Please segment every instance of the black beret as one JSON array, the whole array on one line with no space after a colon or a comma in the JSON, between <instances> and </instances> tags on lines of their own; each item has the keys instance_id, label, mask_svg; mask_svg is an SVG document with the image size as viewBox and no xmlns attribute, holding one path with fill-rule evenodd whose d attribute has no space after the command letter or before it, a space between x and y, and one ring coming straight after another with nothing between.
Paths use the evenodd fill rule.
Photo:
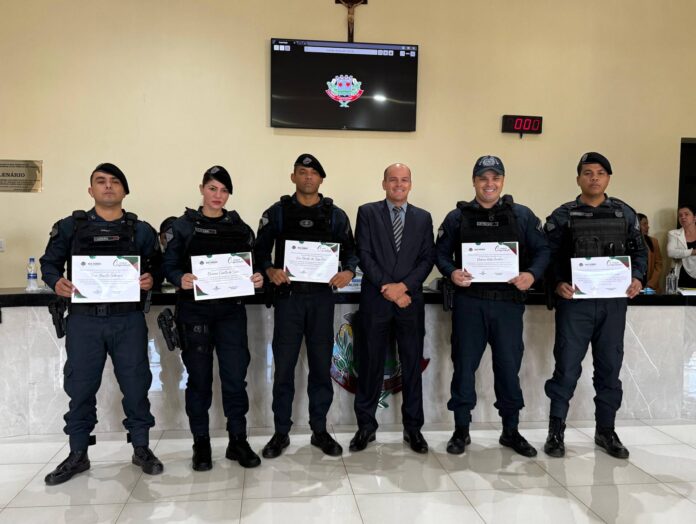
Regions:
<instances>
[{"instance_id":1,"label":"black beret","mask_svg":"<svg viewBox=\"0 0 696 524\"><path fill-rule=\"evenodd\" d=\"M231 195L233 191L233 187L230 175L224 167L216 165L208 169L204 174L204 178L210 177L216 180L224 185Z\"/></svg>"},{"instance_id":2,"label":"black beret","mask_svg":"<svg viewBox=\"0 0 696 524\"><path fill-rule=\"evenodd\" d=\"M601 165L610 176L612 173L611 165L607 158L601 154L596 152L590 152L583 154L577 166L577 174L580 175L583 164L591 164L595 163Z\"/></svg>"},{"instance_id":3,"label":"black beret","mask_svg":"<svg viewBox=\"0 0 696 524\"><path fill-rule=\"evenodd\" d=\"M95 168L90 176L91 181L91 175L97 172L100 172L111 175L115 177L120 181L124 188L125 194L129 194L129 187L124 173L115 165L111 163L101 163Z\"/></svg>"},{"instance_id":4,"label":"black beret","mask_svg":"<svg viewBox=\"0 0 696 524\"><path fill-rule=\"evenodd\" d=\"M322 178L326 178L326 174L322 166L318 160L312 155L308 153L302 153L297 159L294 164L294 166L301 166L315 169L319 173Z\"/></svg>"}]
</instances>

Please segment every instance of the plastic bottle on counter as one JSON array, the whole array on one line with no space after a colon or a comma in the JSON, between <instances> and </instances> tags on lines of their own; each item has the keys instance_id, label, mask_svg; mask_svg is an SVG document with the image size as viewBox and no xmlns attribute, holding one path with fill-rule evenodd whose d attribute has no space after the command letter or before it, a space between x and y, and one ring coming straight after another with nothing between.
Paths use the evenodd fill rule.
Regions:
<instances>
[{"instance_id":1,"label":"plastic bottle on counter","mask_svg":"<svg viewBox=\"0 0 696 524\"><path fill-rule=\"evenodd\" d=\"M36 262L34 257L30 257L27 266L27 283L26 292L39 292L38 282Z\"/></svg>"},{"instance_id":2,"label":"plastic bottle on counter","mask_svg":"<svg viewBox=\"0 0 696 524\"><path fill-rule=\"evenodd\" d=\"M678 290L678 276L674 268L672 268L666 277L665 293L669 295L673 295L677 294Z\"/></svg>"}]
</instances>

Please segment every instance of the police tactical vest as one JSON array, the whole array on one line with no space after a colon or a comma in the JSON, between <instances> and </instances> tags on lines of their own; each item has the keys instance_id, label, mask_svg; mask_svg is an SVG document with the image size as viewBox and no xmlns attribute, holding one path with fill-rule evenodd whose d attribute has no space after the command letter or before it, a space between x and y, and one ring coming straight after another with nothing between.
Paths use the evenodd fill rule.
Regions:
<instances>
[{"instance_id":1,"label":"police tactical vest","mask_svg":"<svg viewBox=\"0 0 696 524\"><path fill-rule=\"evenodd\" d=\"M220 220L211 220L197 210L187 209L184 216L192 223L193 227L192 233L187 240L186 249L186 263L185 272L191 272L190 261L191 256L209 255L225 253L250 252L253 247L250 243L249 229L235 211L228 211Z\"/></svg>"},{"instance_id":2,"label":"police tactical vest","mask_svg":"<svg viewBox=\"0 0 696 524\"><path fill-rule=\"evenodd\" d=\"M460 243L489 242L518 242L519 249L520 271L528 266L527 251L520 236L512 204L513 200L510 195L506 195L501 198L501 203L489 209L473 205L469 202L457 202L457 208L461 211ZM506 283L475 283L471 287L456 289L462 293L488 299L524 301L526 294ZM455 260L458 268L462 267L461 250L459 246L455 254Z\"/></svg>"},{"instance_id":3,"label":"police tactical vest","mask_svg":"<svg viewBox=\"0 0 696 524\"><path fill-rule=\"evenodd\" d=\"M137 222L137 217L134 213L126 212L118 222L107 222L90 218L86 211L74 211L72 215L75 225L71 254L86 256L113 255L119 256L139 254L135 241L135 230Z\"/></svg>"},{"instance_id":4,"label":"police tactical vest","mask_svg":"<svg viewBox=\"0 0 696 524\"><path fill-rule=\"evenodd\" d=\"M86 211L76 210L71 214L75 224L71 250L71 255L80 256L115 256L140 255L135 242L135 230L138 216L127 211L119 221L107 222L90 217ZM68 271L71 279L71 259L68 259Z\"/></svg>"},{"instance_id":5,"label":"police tactical vest","mask_svg":"<svg viewBox=\"0 0 696 524\"><path fill-rule=\"evenodd\" d=\"M610 210L606 206L594 208L584 205L581 210L575 201L562 205L569 210L570 252L572 257L615 256L628 254L628 227L621 204L612 199Z\"/></svg>"},{"instance_id":6,"label":"police tactical vest","mask_svg":"<svg viewBox=\"0 0 696 524\"><path fill-rule=\"evenodd\" d=\"M307 207L293 201L291 197L286 195L280 198L282 214L281 230L275 242L275 268L282 268L284 259L285 241L289 240L302 241L329 242L333 241L332 222L334 208L332 199L324 198L319 206Z\"/></svg>"}]
</instances>

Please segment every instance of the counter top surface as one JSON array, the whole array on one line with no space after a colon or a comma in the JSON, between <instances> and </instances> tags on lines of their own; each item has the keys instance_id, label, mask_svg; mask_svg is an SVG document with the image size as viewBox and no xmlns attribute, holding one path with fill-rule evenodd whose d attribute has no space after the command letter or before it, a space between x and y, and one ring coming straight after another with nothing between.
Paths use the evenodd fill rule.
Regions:
<instances>
[{"instance_id":1,"label":"counter top surface","mask_svg":"<svg viewBox=\"0 0 696 524\"><path fill-rule=\"evenodd\" d=\"M29 293L22 288L0 288L0 307L24 307L47 306L51 300L55 297L55 293L45 291ZM629 306L685 306L696 305L696 297L677 295L641 295L629 301ZM174 305L176 301L176 295L172 290L168 292L154 292L152 296L152 305ZM336 293L336 303L359 304L359 293L353 292L351 293ZM546 305L544 293L530 292L525 304L532 305ZM442 304L441 292L425 291L424 295L426 304ZM265 298L263 293L258 293L254 296L246 298L246 304L265 304Z\"/></svg>"}]
</instances>

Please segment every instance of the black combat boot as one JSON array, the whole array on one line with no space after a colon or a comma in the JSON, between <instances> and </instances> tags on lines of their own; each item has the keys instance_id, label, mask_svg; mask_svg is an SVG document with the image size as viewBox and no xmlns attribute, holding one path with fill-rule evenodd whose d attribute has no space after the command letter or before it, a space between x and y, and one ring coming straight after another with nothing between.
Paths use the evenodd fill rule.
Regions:
<instances>
[{"instance_id":1,"label":"black combat boot","mask_svg":"<svg viewBox=\"0 0 696 524\"><path fill-rule=\"evenodd\" d=\"M614 428L605 428L597 427L594 439L596 444L605 450L610 455L616 458L623 459L627 459L629 456L629 452L625 446L621 442L618 436L614 430Z\"/></svg>"},{"instance_id":2,"label":"black combat boot","mask_svg":"<svg viewBox=\"0 0 696 524\"><path fill-rule=\"evenodd\" d=\"M564 432L566 428L565 422L560 418L551 416L549 422L549 432L544 446L544 450L547 455L558 458L565 456L564 436Z\"/></svg>"},{"instance_id":3,"label":"black combat boot","mask_svg":"<svg viewBox=\"0 0 696 524\"><path fill-rule=\"evenodd\" d=\"M207 471L212 469L212 456L210 438L208 435L198 435L194 437L192 463L192 468L196 471Z\"/></svg>"},{"instance_id":4,"label":"black combat boot","mask_svg":"<svg viewBox=\"0 0 696 524\"><path fill-rule=\"evenodd\" d=\"M461 454L465 452L466 446L470 444L471 440L469 432L469 426L457 426L450 440L448 441L446 449L447 453L454 454Z\"/></svg>"},{"instance_id":5,"label":"black combat boot","mask_svg":"<svg viewBox=\"0 0 696 524\"><path fill-rule=\"evenodd\" d=\"M275 432L271 439L269 441L264 447L262 451L263 457L268 459L275 458L281 455L282 451L289 446L290 442L289 435L286 433Z\"/></svg>"},{"instance_id":6,"label":"black combat boot","mask_svg":"<svg viewBox=\"0 0 696 524\"><path fill-rule=\"evenodd\" d=\"M140 467L145 474L152 475L157 475L163 473L163 465L159 459L154 454L150 448L146 446L134 446L134 453L132 457L132 463Z\"/></svg>"},{"instance_id":7,"label":"black combat boot","mask_svg":"<svg viewBox=\"0 0 696 524\"><path fill-rule=\"evenodd\" d=\"M90 469L90 462L88 456L87 450L81 450L79 451L71 451L68 457L62 462L51 472L45 478L45 483L50 486L58 485L69 480L75 475Z\"/></svg>"},{"instance_id":8,"label":"black combat boot","mask_svg":"<svg viewBox=\"0 0 696 524\"><path fill-rule=\"evenodd\" d=\"M512 448L517 453L526 457L533 457L537 455L537 450L521 435L516 427L512 428L504 428L498 442L503 446Z\"/></svg>"},{"instance_id":9,"label":"black combat boot","mask_svg":"<svg viewBox=\"0 0 696 524\"><path fill-rule=\"evenodd\" d=\"M252 450L247 440L246 434L240 434L236 435L230 434L230 439L225 455L227 459L237 461L243 468L253 468L259 466L261 463L260 457Z\"/></svg>"}]
</instances>

